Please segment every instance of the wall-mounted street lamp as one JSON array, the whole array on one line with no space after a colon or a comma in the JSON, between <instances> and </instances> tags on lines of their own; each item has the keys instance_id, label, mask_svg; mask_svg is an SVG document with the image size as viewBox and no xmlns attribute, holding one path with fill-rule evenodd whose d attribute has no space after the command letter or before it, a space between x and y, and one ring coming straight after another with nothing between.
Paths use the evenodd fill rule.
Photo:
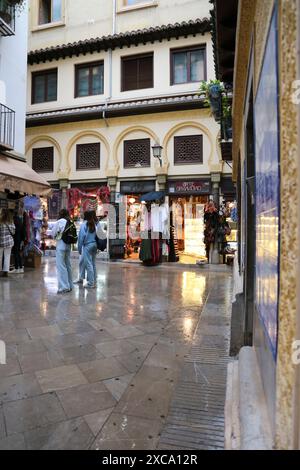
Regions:
<instances>
[{"instance_id":1,"label":"wall-mounted street lamp","mask_svg":"<svg viewBox=\"0 0 300 470\"><path fill-rule=\"evenodd\" d=\"M154 158L156 158L158 159L160 163L160 167L162 167L162 153L163 147L157 143L152 147L152 149Z\"/></svg>"}]
</instances>

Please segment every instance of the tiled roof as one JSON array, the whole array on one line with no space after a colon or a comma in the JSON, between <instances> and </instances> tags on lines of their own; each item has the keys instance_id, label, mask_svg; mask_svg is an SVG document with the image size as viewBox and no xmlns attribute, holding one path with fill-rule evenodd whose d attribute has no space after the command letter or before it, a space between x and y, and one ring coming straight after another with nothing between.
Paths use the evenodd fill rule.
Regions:
<instances>
[{"instance_id":1,"label":"tiled roof","mask_svg":"<svg viewBox=\"0 0 300 470\"><path fill-rule=\"evenodd\" d=\"M81 54L96 52L104 50L127 47L133 45L144 44L157 41L191 35L204 34L211 31L211 21L207 18L192 20L186 22L165 25L122 33L89 39L76 42L49 47L28 52L28 62L31 64L47 61L56 60Z\"/></svg>"},{"instance_id":2,"label":"tiled roof","mask_svg":"<svg viewBox=\"0 0 300 470\"><path fill-rule=\"evenodd\" d=\"M43 125L61 122L71 122L75 120L95 119L105 117L109 118L113 117L155 112L165 112L180 109L203 108L205 105L205 97L195 93L148 98L137 100L103 103L95 105L54 110L44 112L32 113L27 114L26 122L28 127L39 125Z\"/></svg>"}]
</instances>

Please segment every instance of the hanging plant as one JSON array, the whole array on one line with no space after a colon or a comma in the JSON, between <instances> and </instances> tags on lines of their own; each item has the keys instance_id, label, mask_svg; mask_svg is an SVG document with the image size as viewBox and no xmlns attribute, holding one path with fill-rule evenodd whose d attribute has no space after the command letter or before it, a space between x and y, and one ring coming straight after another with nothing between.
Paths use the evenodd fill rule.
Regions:
<instances>
[{"instance_id":1,"label":"hanging plant","mask_svg":"<svg viewBox=\"0 0 300 470\"><path fill-rule=\"evenodd\" d=\"M202 82L200 87L200 91L206 93L207 103L210 105L213 115L218 122L221 118L222 112L222 95L224 91L224 87L222 83L218 80L212 80L208 82Z\"/></svg>"}]
</instances>

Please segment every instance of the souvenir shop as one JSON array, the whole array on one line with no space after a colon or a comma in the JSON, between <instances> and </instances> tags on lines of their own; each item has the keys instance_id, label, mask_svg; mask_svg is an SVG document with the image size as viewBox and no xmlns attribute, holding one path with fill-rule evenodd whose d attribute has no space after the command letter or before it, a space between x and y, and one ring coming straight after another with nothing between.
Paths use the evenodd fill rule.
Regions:
<instances>
[{"instance_id":1,"label":"souvenir shop","mask_svg":"<svg viewBox=\"0 0 300 470\"><path fill-rule=\"evenodd\" d=\"M174 261L178 261L192 263L199 261L207 261L206 247L204 241L204 233L205 229L204 222L204 215L205 207L208 202L211 191L211 183L209 179L205 180L185 180L169 181L168 186L169 201L171 216L171 238L174 237L175 251L175 257Z\"/></svg>"},{"instance_id":2,"label":"souvenir shop","mask_svg":"<svg viewBox=\"0 0 300 470\"><path fill-rule=\"evenodd\" d=\"M51 232L54 224L58 218L60 209L64 206L68 209L71 216L74 219L78 232L83 221L85 211L95 211L105 231L108 232L108 227L107 216L105 208L105 204L109 203L110 194L108 186L96 186L95 183L91 184L88 183L84 184L72 184L70 188L65 190L57 189L53 188L51 196L42 200L45 214L45 221L42 232L42 237L41 246L45 254L54 254L56 247L56 241L52 239ZM65 198L63 204L63 191L65 191ZM73 251L77 251L77 247L73 246Z\"/></svg>"},{"instance_id":3,"label":"souvenir shop","mask_svg":"<svg viewBox=\"0 0 300 470\"><path fill-rule=\"evenodd\" d=\"M120 194L118 198L118 202L124 205L126 212L126 236L124 256L125 259L138 260L142 241L141 232L143 229L143 220L146 206L145 201L142 201L142 196L148 193L155 191L155 180L151 181L120 181Z\"/></svg>"}]
</instances>

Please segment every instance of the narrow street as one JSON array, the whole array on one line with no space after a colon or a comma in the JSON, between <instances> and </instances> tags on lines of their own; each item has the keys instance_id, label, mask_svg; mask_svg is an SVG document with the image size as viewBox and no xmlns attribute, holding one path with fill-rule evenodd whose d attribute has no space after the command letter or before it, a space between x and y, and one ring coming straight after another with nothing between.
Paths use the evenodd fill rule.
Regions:
<instances>
[{"instance_id":1,"label":"narrow street","mask_svg":"<svg viewBox=\"0 0 300 470\"><path fill-rule=\"evenodd\" d=\"M97 290L89 290L76 286L72 293L61 296L56 294L57 286L54 260L46 260L40 270L29 271L24 275L12 275L7 279L0 279L0 338L5 341L7 348L7 365L0 367L0 449L164 449L223 448L224 434L224 407L231 297L231 270L217 268L161 267L152 269L117 263L99 263ZM74 260L74 272L78 268Z\"/></svg>"}]
</instances>

